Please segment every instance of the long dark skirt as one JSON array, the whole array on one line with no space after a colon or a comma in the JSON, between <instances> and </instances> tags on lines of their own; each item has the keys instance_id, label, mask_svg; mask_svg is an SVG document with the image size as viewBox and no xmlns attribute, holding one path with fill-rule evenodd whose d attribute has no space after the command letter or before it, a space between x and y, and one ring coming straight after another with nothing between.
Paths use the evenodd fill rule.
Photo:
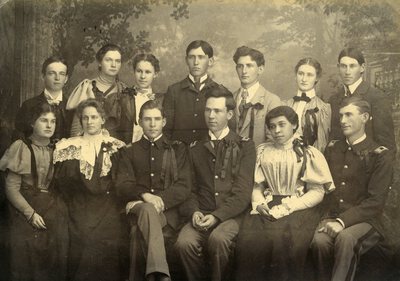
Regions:
<instances>
[{"instance_id":1,"label":"long dark skirt","mask_svg":"<svg viewBox=\"0 0 400 281\"><path fill-rule=\"evenodd\" d=\"M51 281L55 280L60 281L66 280L67 260L68 242L69 244L66 208L63 202L49 193L44 193L32 191L20 191L25 198L35 210L43 218L47 228L46 230L38 230L32 227L27 221L25 217L18 212L15 208L11 207L10 216L10 256L11 280L16 281Z\"/></svg>"},{"instance_id":2,"label":"long dark skirt","mask_svg":"<svg viewBox=\"0 0 400 281\"><path fill-rule=\"evenodd\" d=\"M238 236L236 252L236 281L242 281L248 280L250 281L265 280L284 281L303 280L305 262L310 243L320 218L320 212L318 207L295 212L290 215L273 222L266 219L259 215L247 215L244 220Z\"/></svg>"}]
</instances>

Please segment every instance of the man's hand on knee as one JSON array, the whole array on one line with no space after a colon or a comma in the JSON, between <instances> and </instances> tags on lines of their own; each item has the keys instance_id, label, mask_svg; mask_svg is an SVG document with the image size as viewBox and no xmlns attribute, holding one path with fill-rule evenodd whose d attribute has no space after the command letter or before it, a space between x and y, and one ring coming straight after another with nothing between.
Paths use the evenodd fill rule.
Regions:
<instances>
[{"instance_id":1,"label":"man's hand on knee","mask_svg":"<svg viewBox=\"0 0 400 281\"><path fill-rule=\"evenodd\" d=\"M199 212L201 211L197 211L193 213L192 218L192 226L196 229L200 231L203 231L203 229L200 225L204 217L203 213Z\"/></svg>"},{"instance_id":2,"label":"man's hand on knee","mask_svg":"<svg viewBox=\"0 0 400 281\"><path fill-rule=\"evenodd\" d=\"M150 193L145 193L141 195L143 196L142 197L144 201L144 202L152 204L154 206L158 213L161 213L165 208L164 203L161 197L154 195Z\"/></svg>"},{"instance_id":3,"label":"man's hand on knee","mask_svg":"<svg viewBox=\"0 0 400 281\"><path fill-rule=\"evenodd\" d=\"M319 229L318 228L318 232L323 232L327 233L330 237L335 238L344 228L339 222L335 221L330 221L332 222L327 222L324 226Z\"/></svg>"}]
</instances>

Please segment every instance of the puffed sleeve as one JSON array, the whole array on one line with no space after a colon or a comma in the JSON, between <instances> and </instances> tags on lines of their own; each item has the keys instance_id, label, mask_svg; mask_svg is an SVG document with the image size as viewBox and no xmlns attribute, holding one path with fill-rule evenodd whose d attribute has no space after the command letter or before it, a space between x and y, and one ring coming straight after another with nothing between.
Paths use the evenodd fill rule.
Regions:
<instances>
[{"instance_id":1,"label":"puffed sleeve","mask_svg":"<svg viewBox=\"0 0 400 281\"><path fill-rule=\"evenodd\" d=\"M0 161L0 170L7 171L6 180L6 194L7 198L14 207L18 210L28 219L33 215L34 211L33 209L20 192L21 185L22 181L22 176L31 174L31 154L27 146L20 140L16 140L6 152Z\"/></svg>"},{"instance_id":2,"label":"puffed sleeve","mask_svg":"<svg viewBox=\"0 0 400 281\"><path fill-rule=\"evenodd\" d=\"M306 188L306 192L300 196L293 196L283 199L282 203L286 204L290 213L301 210L313 207L320 203L323 199L325 193L331 193L335 188L334 183L326 160L321 152L317 149L309 145L306 150L306 167L303 175L300 179L304 184Z\"/></svg>"}]
</instances>

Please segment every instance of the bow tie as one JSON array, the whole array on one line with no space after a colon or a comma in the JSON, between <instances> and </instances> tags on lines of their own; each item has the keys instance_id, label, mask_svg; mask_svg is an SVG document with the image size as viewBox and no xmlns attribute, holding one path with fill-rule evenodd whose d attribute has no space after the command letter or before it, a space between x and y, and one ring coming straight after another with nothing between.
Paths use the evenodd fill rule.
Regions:
<instances>
[{"instance_id":1,"label":"bow tie","mask_svg":"<svg viewBox=\"0 0 400 281\"><path fill-rule=\"evenodd\" d=\"M308 97L307 97L306 93L303 92L301 95L302 96L294 96L293 98L295 102L304 101L307 103L311 101L312 100Z\"/></svg>"},{"instance_id":2,"label":"bow tie","mask_svg":"<svg viewBox=\"0 0 400 281\"><path fill-rule=\"evenodd\" d=\"M51 99L47 99L48 104L53 105L54 105L58 106L60 103L60 101L58 100Z\"/></svg>"}]
</instances>

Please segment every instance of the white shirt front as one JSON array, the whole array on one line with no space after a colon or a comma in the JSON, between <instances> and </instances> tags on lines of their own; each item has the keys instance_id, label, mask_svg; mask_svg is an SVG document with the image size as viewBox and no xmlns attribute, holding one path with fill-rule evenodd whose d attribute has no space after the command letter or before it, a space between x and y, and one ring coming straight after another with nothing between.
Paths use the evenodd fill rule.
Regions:
<instances>
[{"instance_id":1,"label":"white shirt front","mask_svg":"<svg viewBox=\"0 0 400 281\"><path fill-rule=\"evenodd\" d=\"M228 126L226 126L222 131L219 137L217 138L209 129L209 135L212 141L213 140L221 140L226 137L229 133L229 131L230 131Z\"/></svg>"},{"instance_id":2,"label":"white shirt front","mask_svg":"<svg viewBox=\"0 0 400 281\"><path fill-rule=\"evenodd\" d=\"M57 104L57 105L62 102L62 96L63 98L62 91L63 90L56 92L55 97L46 89L44 89L44 94L46 98L50 105L51 104Z\"/></svg>"},{"instance_id":3,"label":"white shirt front","mask_svg":"<svg viewBox=\"0 0 400 281\"><path fill-rule=\"evenodd\" d=\"M258 90L260 86L260 84L261 83L257 82L255 84L250 87L246 89L248 93L248 96L246 100L246 103L250 102L255 95ZM242 100L242 93L244 90L244 88L241 88L240 91L239 95L237 95L237 105L241 105L240 104Z\"/></svg>"},{"instance_id":4,"label":"white shirt front","mask_svg":"<svg viewBox=\"0 0 400 281\"><path fill-rule=\"evenodd\" d=\"M135 97L135 108L136 120L138 124L140 111L140 110L143 104L148 101L150 100L148 96L150 94L152 94L152 88L148 88L145 92L140 92L138 91ZM136 124L133 126L132 143L137 141L141 138L143 134L143 130L141 126L139 124L137 126Z\"/></svg>"},{"instance_id":5,"label":"white shirt front","mask_svg":"<svg viewBox=\"0 0 400 281\"><path fill-rule=\"evenodd\" d=\"M200 86L199 90L202 90L205 85L205 81L208 77L208 75L206 74L200 78ZM194 85L195 81L194 77L190 74L189 73L189 78L192 82Z\"/></svg>"},{"instance_id":6,"label":"white shirt front","mask_svg":"<svg viewBox=\"0 0 400 281\"><path fill-rule=\"evenodd\" d=\"M351 85L348 86L350 93L353 94L357 88L362 82L363 81L361 76L356 82ZM346 86L344 86L346 95L347 95L346 90Z\"/></svg>"},{"instance_id":7,"label":"white shirt front","mask_svg":"<svg viewBox=\"0 0 400 281\"><path fill-rule=\"evenodd\" d=\"M298 116L299 122L299 129L298 129L302 134L301 130L302 118L305 107L307 103L306 102L301 100L302 101L294 102L293 107ZM310 99L315 97L316 95L315 90L314 88L306 92L303 92L307 95L306 96L310 98ZM301 97L303 91L298 90L297 92L297 96Z\"/></svg>"}]
</instances>

